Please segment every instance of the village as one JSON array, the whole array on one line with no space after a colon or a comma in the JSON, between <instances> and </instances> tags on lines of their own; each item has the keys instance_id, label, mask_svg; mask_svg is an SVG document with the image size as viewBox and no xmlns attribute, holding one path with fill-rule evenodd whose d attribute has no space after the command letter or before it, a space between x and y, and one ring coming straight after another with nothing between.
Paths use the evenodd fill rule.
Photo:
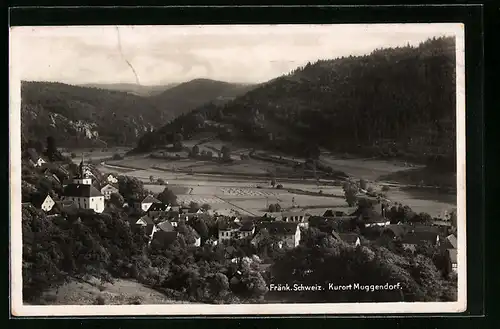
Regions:
<instances>
[{"instance_id":1,"label":"village","mask_svg":"<svg viewBox=\"0 0 500 329\"><path fill-rule=\"evenodd\" d=\"M292 249L298 247L307 229L315 229L343 243L356 247L368 246L374 243L396 243L409 253L414 253L418 248L433 247L445 252L451 269L456 272L457 262L456 214L451 213L439 218L414 214L408 219L408 208L400 204L392 204L386 199L359 187L356 192L357 202L353 212L340 211L334 208L326 210L323 214L314 214L294 209L281 209L279 204L268 206L270 211L258 216L238 213L238 209L232 209L232 214L220 214L208 204L178 202L176 197L166 186L161 193L148 192L140 199L126 197L120 194L119 174L102 174L82 159L73 178L65 165L55 162L51 162L31 149L25 155L28 165L49 179L58 182L62 187L62 193L58 195L51 193L37 193L29 202L23 201L23 207L34 207L45 213L48 220L64 219L70 214L83 209L100 214L118 208L126 214L126 219L131 227L141 228L147 237L149 245L166 248L180 237L179 228L187 230L191 239L186 240L189 246L194 247L225 245L232 262L241 262L230 250L234 244L246 243L255 248L264 240L271 241L272 246L281 249ZM58 177L55 173L63 174L67 179Z\"/></svg>"}]
</instances>

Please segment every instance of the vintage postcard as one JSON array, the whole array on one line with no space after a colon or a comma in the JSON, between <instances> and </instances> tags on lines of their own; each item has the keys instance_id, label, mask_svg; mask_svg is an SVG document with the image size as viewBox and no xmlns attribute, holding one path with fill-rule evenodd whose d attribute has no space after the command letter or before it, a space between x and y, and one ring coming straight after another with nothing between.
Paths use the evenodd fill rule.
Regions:
<instances>
[{"instance_id":1,"label":"vintage postcard","mask_svg":"<svg viewBox=\"0 0 500 329\"><path fill-rule=\"evenodd\" d=\"M431 24L136 26L27 26L10 28L10 47L11 309L14 316L178 315L269 315L463 312L466 308L465 111L464 25L458 23Z\"/></svg>"}]
</instances>

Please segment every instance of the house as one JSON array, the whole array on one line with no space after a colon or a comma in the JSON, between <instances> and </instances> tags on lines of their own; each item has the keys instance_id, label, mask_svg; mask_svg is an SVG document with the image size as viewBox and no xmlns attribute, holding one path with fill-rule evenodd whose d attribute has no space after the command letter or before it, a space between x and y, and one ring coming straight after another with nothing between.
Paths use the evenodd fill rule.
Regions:
<instances>
[{"instance_id":1,"label":"house","mask_svg":"<svg viewBox=\"0 0 500 329\"><path fill-rule=\"evenodd\" d=\"M49 213L49 214L56 213L56 211L68 213L77 211L78 210L78 206L72 201L71 200L68 200L64 201L56 201L54 206L50 212Z\"/></svg>"},{"instance_id":2,"label":"house","mask_svg":"<svg viewBox=\"0 0 500 329\"><path fill-rule=\"evenodd\" d=\"M161 202L157 203L153 203L148 209L147 212L167 212L171 210L171 206L170 205L166 205Z\"/></svg>"},{"instance_id":3,"label":"house","mask_svg":"<svg viewBox=\"0 0 500 329\"><path fill-rule=\"evenodd\" d=\"M347 215L342 211L334 211L329 209L328 211L327 209L323 215L323 217L341 217Z\"/></svg>"},{"instance_id":4,"label":"house","mask_svg":"<svg viewBox=\"0 0 500 329\"><path fill-rule=\"evenodd\" d=\"M147 197L142 200L140 204L141 210L146 212L154 203L162 203L151 195L148 195Z\"/></svg>"},{"instance_id":5,"label":"house","mask_svg":"<svg viewBox=\"0 0 500 329\"><path fill-rule=\"evenodd\" d=\"M455 248L451 248L453 249L447 249L447 253L451 263L452 271L456 273L457 271L457 249Z\"/></svg>"},{"instance_id":6,"label":"house","mask_svg":"<svg viewBox=\"0 0 500 329\"><path fill-rule=\"evenodd\" d=\"M457 239L455 235L453 234L451 234L444 238L441 244L442 247L448 249L456 249L457 247Z\"/></svg>"},{"instance_id":7,"label":"house","mask_svg":"<svg viewBox=\"0 0 500 329\"><path fill-rule=\"evenodd\" d=\"M144 227L148 226L149 225L154 225L154 221L153 220L149 215L145 215L136 220L134 224L143 226Z\"/></svg>"},{"instance_id":8,"label":"house","mask_svg":"<svg viewBox=\"0 0 500 329\"><path fill-rule=\"evenodd\" d=\"M387 237L390 239L402 238L407 232L411 230L411 228L409 225L399 224L392 224L385 226L381 234L382 235Z\"/></svg>"},{"instance_id":9,"label":"house","mask_svg":"<svg viewBox=\"0 0 500 329\"><path fill-rule=\"evenodd\" d=\"M364 224L365 227L372 227L377 226L382 227L390 225L390 221L383 216L384 212L384 206L382 203L380 213L376 211L373 207L360 207L350 216L356 216L360 223Z\"/></svg>"},{"instance_id":10,"label":"house","mask_svg":"<svg viewBox=\"0 0 500 329\"><path fill-rule=\"evenodd\" d=\"M304 222L305 218L305 213L303 212L282 212L281 215L281 220L285 222L295 222L300 223Z\"/></svg>"},{"instance_id":11,"label":"house","mask_svg":"<svg viewBox=\"0 0 500 329\"><path fill-rule=\"evenodd\" d=\"M238 221L230 220L224 220L226 221L221 221L219 222L218 233L218 238L219 242L223 242L223 241L232 239L236 239L240 238L239 232L242 225Z\"/></svg>"},{"instance_id":12,"label":"house","mask_svg":"<svg viewBox=\"0 0 500 329\"><path fill-rule=\"evenodd\" d=\"M92 185L92 180L89 176L92 174L86 169L82 159L79 168L79 175L76 176L71 183L64 187L62 199L64 201L73 201L79 208L86 209L92 209L98 213L102 213L104 210L104 195Z\"/></svg>"},{"instance_id":13,"label":"house","mask_svg":"<svg viewBox=\"0 0 500 329\"><path fill-rule=\"evenodd\" d=\"M361 241L359 235L355 233L337 233L337 234L340 238L340 240L345 242L348 244L356 247L361 245Z\"/></svg>"},{"instance_id":14,"label":"house","mask_svg":"<svg viewBox=\"0 0 500 329\"><path fill-rule=\"evenodd\" d=\"M51 211L55 204L55 202L51 196L47 194L48 195L38 195L34 197L33 197L31 202L35 207L44 211L44 212L48 212Z\"/></svg>"},{"instance_id":15,"label":"house","mask_svg":"<svg viewBox=\"0 0 500 329\"><path fill-rule=\"evenodd\" d=\"M150 238L150 244L154 242L164 247L166 247L172 243L177 239L178 233L174 227L173 227L169 221L165 221L153 226L153 229Z\"/></svg>"},{"instance_id":16,"label":"house","mask_svg":"<svg viewBox=\"0 0 500 329\"><path fill-rule=\"evenodd\" d=\"M29 149L28 149L26 153L27 153L28 159L31 164L36 167L40 167L48 162L40 156L38 154L35 149L31 148Z\"/></svg>"},{"instance_id":17,"label":"house","mask_svg":"<svg viewBox=\"0 0 500 329\"><path fill-rule=\"evenodd\" d=\"M105 176L105 180L106 180L108 184L114 184L118 183L118 180L116 176L112 174L109 174Z\"/></svg>"},{"instance_id":18,"label":"house","mask_svg":"<svg viewBox=\"0 0 500 329\"><path fill-rule=\"evenodd\" d=\"M111 196L111 194L120 192L119 191L118 188L115 187L110 184L108 184L101 188L101 192L104 196L105 200L109 200Z\"/></svg>"},{"instance_id":19,"label":"house","mask_svg":"<svg viewBox=\"0 0 500 329\"><path fill-rule=\"evenodd\" d=\"M406 250L415 251L416 247L428 243L434 246L439 246L440 242L439 234L431 231L417 230L418 231L412 230L404 235L401 239L402 245Z\"/></svg>"},{"instance_id":20,"label":"house","mask_svg":"<svg viewBox=\"0 0 500 329\"><path fill-rule=\"evenodd\" d=\"M261 223L259 227L258 232L254 237L251 242L253 245L257 245L264 237L268 236L272 236L276 238L280 241L278 246L283 247L281 246L285 245L290 248L294 248L299 244L301 237L301 232L299 226L297 222L293 222L273 221L274 222Z\"/></svg>"},{"instance_id":21,"label":"house","mask_svg":"<svg viewBox=\"0 0 500 329\"><path fill-rule=\"evenodd\" d=\"M451 228L452 226L452 225L451 221L444 220L440 220L436 219L431 222L431 225L434 226L445 228Z\"/></svg>"}]
</instances>

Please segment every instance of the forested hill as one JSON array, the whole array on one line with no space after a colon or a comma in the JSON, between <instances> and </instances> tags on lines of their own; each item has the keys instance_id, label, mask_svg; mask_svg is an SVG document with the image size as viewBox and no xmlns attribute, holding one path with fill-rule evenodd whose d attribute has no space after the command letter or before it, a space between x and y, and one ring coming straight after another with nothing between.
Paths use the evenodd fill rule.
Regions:
<instances>
[{"instance_id":1,"label":"forested hill","mask_svg":"<svg viewBox=\"0 0 500 329\"><path fill-rule=\"evenodd\" d=\"M23 82L21 89L21 103L22 136L24 140L44 140L49 136L53 136L61 146L120 145L132 144L138 136L167 120L166 114L145 98L123 92L75 86L60 83L38 82Z\"/></svg>"},{"instance_id":2,"label":"forested hill","mask_svg":"<svg viewBox=\"0 0 500 329\"><path fill-rule=\"evenodd\" d=\"M254 88L254 85L237 84L207 79L196 79L183 83L168 89L161 93L150 97L151 102L160 107L164 107L170 111L174 111L178 114L182 114L190 111L210 101L222 104L235 98Z\"/></svg>"},{"instance_id":3,"label":"forested hill","mask_svg":"<svg viewBox=\"0 0 500 329\"><path fill-rule=\"evenodd\" d=\"M221 103L229 100L227 96L233 97L237 90L245 90L243 86L208 80L194 81L181 84L155 96L143 97L124 92L88 87L74 86L60 83L42 82L23 82L21 90L22 104L22 135L24 142L40 140L44 141L48 136L52 136L58 141L58 145L67 147L134 145L137 141L138 137L151 130L161 126L179 115L187 112L209 101L218 99Z\"/></svg>"},{"instance_id":4,"label":"forested hill","mask_svg":"<svg viewBox=\"0 0 500 329\"><path fill-rule=\"evenodd\" d=\"M147 150L157 146L177 133L182 133L185 140L197 131L209 129L203 122L207 120L225 124L225 136L232 139L243 138L260 142L268 147L290 152L315 149L319 146L335 151L370 156L400 157L415 160L433 157L455 159L455 38L446 37L430 39L416 47L409 46L392 49L379 49L366 56L352 56L309 63L285 76L280 77L258 87L224 105L211 104L199 108L188 115L180 117L170 124L141 138L137 150Z\"/></svg>"}]
</instances>

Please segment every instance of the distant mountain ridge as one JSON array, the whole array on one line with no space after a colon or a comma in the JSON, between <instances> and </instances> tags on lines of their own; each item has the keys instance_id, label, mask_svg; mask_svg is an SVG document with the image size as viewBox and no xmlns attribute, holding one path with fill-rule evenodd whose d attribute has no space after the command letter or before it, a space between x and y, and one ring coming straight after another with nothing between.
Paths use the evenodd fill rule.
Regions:
<instances>
[{"instance_id":1,"label":"distant mountain ridge","mask_svg":"<svg viewBox=\"0 0 500 329\"><path fill-rule=\"evenodd\" d=\"M182 115L172 122L153 132L146 133L140 140L136 151L150 150L172 140L177 133L182 133L185 140L198 133L209 130L219 132L219 136L228 140L243 139L256 142L270 149L309 156L312 148L316 154L319 146L335 152L372 156L398 157L418 161L432 157L448 160L454 164L456 143L455 124L456 109L455 98L455 39L450 37L430 39L416 47L407 46L390 49L378 49L365 56L352 56L329 60L321 60L298 68L289 74L260 85L246 93L225 104L207 104L186 115ZM202 122L217 122L216 127Z\"/></svg>"},{"instance_id":2,"label":"distant mountain ridge","mask_svg":"<svg viewBox=\"0 0 500 329\"><path fill-rule=\"evenodd\" d=\"M161 93L150 97L151 101L158 106L163 106L167 107L178 114L182 114L192 110L210 101L222 104L255 88L255 85L230 83L221 81L206 79L195 79L187 82L179 84L172 88L168 89Z\"/></svg>"},{"instance_id":3,"label":"distant mountain ridge","mask_svg":"<svg viewBox=\"0 0 500 329\"><path fill-rule=\"evenodd\" d=\"M139 96L152 96L157 95L169 89L179 85L179 83L171 83L156 85L143 85L128 83L119 83L115 84L109 83L111 84L83 84L79 86L83 87L94 88L107 90L127 92Z\"/></svg>"},{"instance_id":4,"label":"distant mountain ridge","mask_svg":"<svg viewBox=\"0 0 500 329\"><path fill-rule=\"evenodd\" d=\"M22 136L24 144L30 141L43 141L49 136L53 136L61 147L118 146L128 146L133 145L137 142L137 138L146 132L162 126L179 115L188 112L212 100L221 104L251 87L204 79L190 81L171 88L153 96L145 97L132 94L127 92L91 87L76 86L53 82L23 82L21 88L21 108Z\"/></svg>"}]
</instances>

